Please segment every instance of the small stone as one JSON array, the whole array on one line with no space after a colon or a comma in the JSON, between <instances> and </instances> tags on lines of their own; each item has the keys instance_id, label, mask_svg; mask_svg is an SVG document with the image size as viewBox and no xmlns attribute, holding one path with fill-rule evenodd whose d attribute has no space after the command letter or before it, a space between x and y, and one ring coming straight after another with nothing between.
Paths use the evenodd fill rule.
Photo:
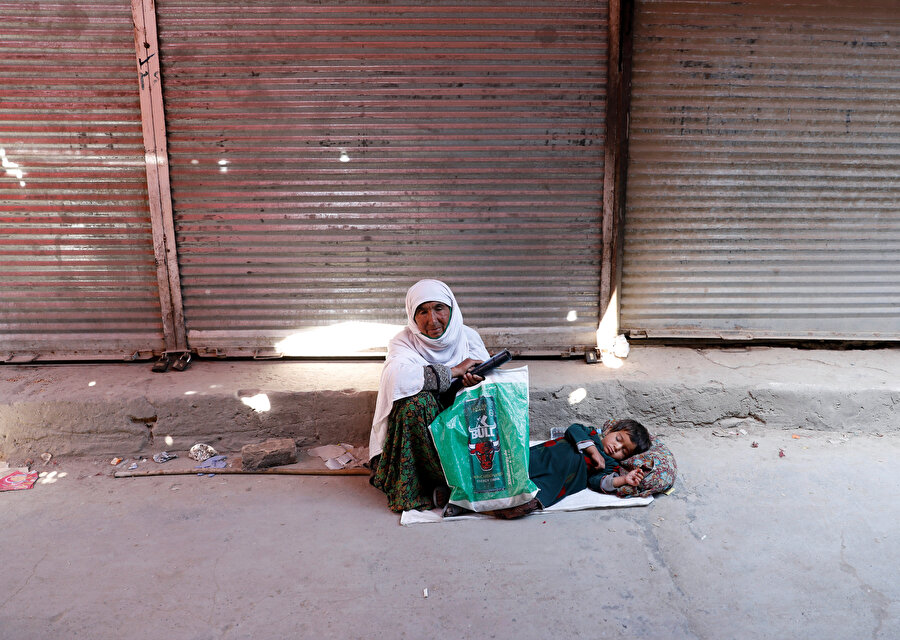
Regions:
<instances>
[{"instance_id":1,"label":"small stone","mask_svg":"<svg viewBox=\"0 0 900 640\"><path fill-rule=\"evenodd\" d=\"M242 469L247 470L252 470L297 463L297 449L295 441L290 438L280 438L278 439L269 439L262 443L246 445L241 449L242 459Z\"/></svg>"}]
</instances>

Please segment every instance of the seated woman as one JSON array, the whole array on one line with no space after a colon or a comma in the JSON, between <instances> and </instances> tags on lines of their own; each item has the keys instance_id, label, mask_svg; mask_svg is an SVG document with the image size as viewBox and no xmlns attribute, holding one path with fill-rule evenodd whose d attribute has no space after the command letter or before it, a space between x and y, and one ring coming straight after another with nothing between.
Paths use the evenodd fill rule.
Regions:
<instances>
[{"instance_id":1,"label":"seated woman","mask_svg":"<svg viewBox=\"0 0 900 640\"><path fill-rule=\"evenodd\" d=\"M484 379L467 372L470 368L490 357L478 332L463 324L463 318L452 291L444 282L426 279L418 282L409 289L406 296L407 326L390 341L381 379L370 438L370 454L371 484L387 494L389 508L394 511L430 509L447 501L446 482L428 427L442 409L437 396L448 389L453 378L460 378L464 386L473 386Z\"/></svg>"}]
</instances>

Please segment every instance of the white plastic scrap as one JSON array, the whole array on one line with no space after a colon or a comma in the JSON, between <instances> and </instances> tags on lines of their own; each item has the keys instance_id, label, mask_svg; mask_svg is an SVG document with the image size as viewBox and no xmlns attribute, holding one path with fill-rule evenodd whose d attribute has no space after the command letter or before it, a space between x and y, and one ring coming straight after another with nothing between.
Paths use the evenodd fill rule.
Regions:
<instances>
[{"instance_id":1,"label":"white plastic scrap","mask_svg":"<svg viewBox=\"0 0 900 640\"><path fill-rule=\"evenodd\" d=\"M612 350L614 356L621 358L627 358L630 351L630 346L624 334L620 334L615 339Z\"/></svg>"},{"instance_id":2,"label":"white plastic scrap","mask_svg":"<svg viewBox=\"0 0 900 640\"><path fill-rule=\"evenodd\" d=\"M202 462L214 456L218 455L218 452L210 445L202 443L197 443L190 448L189 457L197 461Z\"/></svg>"},{"instance_id":3,"label":"white plastic scrap","mask_svg":"<svg viewBox=\"0 0 900 640\"><path fill-rule=\"evenodd\" d=\"M626 359L630 352L630 346L625 335L624 334L620 334L613 338L611 337L602 340L603 344L599 344L598 346L601 352L611 354L618 358Z\"/></svg>"}]
</instances>

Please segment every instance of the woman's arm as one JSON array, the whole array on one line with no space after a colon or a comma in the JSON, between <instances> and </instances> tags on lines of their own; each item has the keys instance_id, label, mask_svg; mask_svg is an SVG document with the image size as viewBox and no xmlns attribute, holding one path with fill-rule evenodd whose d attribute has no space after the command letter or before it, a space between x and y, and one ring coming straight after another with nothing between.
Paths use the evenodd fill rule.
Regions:
<instances>
[{"instance_id":1,"label":"woman's arm","mask_svg":"<svg viewBox=\"0 0 900 640\"><path fill-rule=\"evenodd\" d=\"M435 364L424 366L424 380L423 391L434 391L442 393L448 389L452 380L451 369L445 365Z\"/></svg>"}]
</instances>

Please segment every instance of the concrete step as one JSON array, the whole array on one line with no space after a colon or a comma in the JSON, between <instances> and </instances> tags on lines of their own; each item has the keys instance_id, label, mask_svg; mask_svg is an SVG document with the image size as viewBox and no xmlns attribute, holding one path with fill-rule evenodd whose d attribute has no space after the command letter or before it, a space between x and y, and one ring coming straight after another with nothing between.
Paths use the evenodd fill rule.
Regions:
<instances>
[{"instance_id":1,"label":"concrete step","mask_svg":"<svg viewBox=\"0 0 900 640\"><path fill-rule=\"evenodd\" d=\"M243 445L274 437L294 437L300 446L342 442L366 445L382 364L377 361L333 362L267 361L196 361L184 372L151 373L149 363L0 365L0 459L35 457L46 451L56 455L145 455L164 450L185 451L198 442L207 442L222 451L238 451ZM531 436L546 437L552 426L565 426L576 421L595 424L611 418L634 417L653 431L674 428L713 428L726 431L780 429L883 433L900 431L896 410L900 403L900 349L837 351L776 348L706 349L636 346L619 369L580 360L515 360L507 366L529 366Z\"/></svg>"}]
</instances>

